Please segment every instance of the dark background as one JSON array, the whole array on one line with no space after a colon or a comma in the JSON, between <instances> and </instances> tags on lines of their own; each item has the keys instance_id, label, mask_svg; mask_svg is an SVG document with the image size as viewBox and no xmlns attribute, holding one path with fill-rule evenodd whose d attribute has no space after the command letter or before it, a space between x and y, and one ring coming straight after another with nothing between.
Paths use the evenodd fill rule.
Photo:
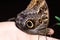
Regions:
<instances>
[{"instance_id":1,"label":"dark background","mask_svg":"<svg viewBox=\"0 0 60 40\"><path fill-rule=\"evenodd\" d=\"M15 1L11 0L7 0L6 2L6 0L2 1L4 0L0 1L0 22L5 21L10 18L13 17L14 17L20 12L25 9L31 0L15 0L17 1L13 0ZM51 26L53 25L58 22L60 22L54 18L55 16L55 15L60 17L60 1L58 0L46 0L46 1L48 5L50 18L49 27L53 29L54 29L55 33L51 36L57 38L59 38L60 40L60 26Z\"/></svg>"}]
</instances>

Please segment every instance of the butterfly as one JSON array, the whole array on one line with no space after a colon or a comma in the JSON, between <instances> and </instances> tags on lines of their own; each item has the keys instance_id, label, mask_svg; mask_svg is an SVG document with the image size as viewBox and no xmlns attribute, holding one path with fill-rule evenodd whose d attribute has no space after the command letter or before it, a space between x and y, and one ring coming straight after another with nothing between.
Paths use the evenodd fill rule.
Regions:
<instances>
[{"instance_id":1,"label":"butterfly","mask_svg":"<svg viewBox=\"0 0 60 40\"><path fill-rule=\"evenodd\" d=\"M27 6L27 8L18 14L15 20L15 23L17 27L18 28L24 32L29 33L27 34L39 35L37 34L41 35L39 34L44 35L46 35L44 34L48 32L48 28L47 28L49 21L49 13L47 4L45 0L31 0L30 4ZM46 30L47 30L47 31L46 32Z\"/></svg>"}]
</instances>

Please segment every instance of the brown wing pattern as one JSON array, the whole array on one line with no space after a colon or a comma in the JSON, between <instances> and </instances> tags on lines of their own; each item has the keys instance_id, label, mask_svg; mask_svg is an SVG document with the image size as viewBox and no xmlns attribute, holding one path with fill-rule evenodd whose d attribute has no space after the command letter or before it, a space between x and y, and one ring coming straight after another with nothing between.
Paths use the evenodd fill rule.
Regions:
<instances>
[{"instance_id":1,"label":"brown wing pattern","mask_svg":"<svg viewBox=\"0 0 60 40\"><path fill-rule=\"evenodd\" d=\"M46 29L48 25L49 19L49 15L48 8L47 4L45 0L31 0L30 4L27 6L27 8L18 14L16 20L16 26L21 30L29 34L40 34L44 35L46 31ZM47 28L47 30L48 30L48 29Z\"/></svg>"}]
</instances>

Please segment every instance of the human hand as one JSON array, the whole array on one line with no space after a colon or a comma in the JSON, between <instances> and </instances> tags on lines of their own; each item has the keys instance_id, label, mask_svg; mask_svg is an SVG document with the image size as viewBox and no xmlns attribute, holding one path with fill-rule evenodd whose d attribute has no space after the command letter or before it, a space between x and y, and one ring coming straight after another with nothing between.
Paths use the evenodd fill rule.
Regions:
<instances>
[{"instance_id":1,"label":"human hand","mask_svg":"<svg viewBox=\"0 0 60 40\"><path fill-rule=\"evenodd\" d=\"M14 22L0 22L0 40L38 40L38 35L31 35L24 32L20 30L16 27ZM39 40L46 40L46 37L44 36L40 36ZM48 37L47 36L47 40L57 40L59 39ZM51 34L50 32L49 34ZM52 32L53 34L53 31Z\"/></svg>"}]
</instances>

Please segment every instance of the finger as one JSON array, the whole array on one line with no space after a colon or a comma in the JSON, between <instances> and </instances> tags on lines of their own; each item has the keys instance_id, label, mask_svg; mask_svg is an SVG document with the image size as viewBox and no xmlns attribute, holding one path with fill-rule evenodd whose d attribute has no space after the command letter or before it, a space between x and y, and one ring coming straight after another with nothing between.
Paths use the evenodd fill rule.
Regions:
<instances>
[{"instance_id":1,"label":"finger","mask_svg":"<svg viewBox=\"0 0 60 40\"><path fill-rule=\"evenodd\" d=\"M49 30L47 34L49 35L53 35L54 34L54 30L52 28L48 28L48 30Z\"/></svg>"}]
</instances>

